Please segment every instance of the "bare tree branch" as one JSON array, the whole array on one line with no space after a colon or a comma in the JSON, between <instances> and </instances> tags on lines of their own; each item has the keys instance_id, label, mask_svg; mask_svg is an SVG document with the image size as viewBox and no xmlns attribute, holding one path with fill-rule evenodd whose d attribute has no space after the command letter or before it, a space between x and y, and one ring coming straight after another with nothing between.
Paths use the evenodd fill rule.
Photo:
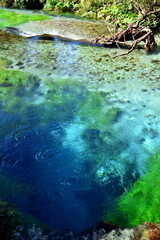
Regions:
<instances>
[{"instance_id":1,"label":"bare tree branch","mask_svg":"<svg viewBox=\"0 0 160 240\"><path fill-rule=\"evenodd\" d=\"M154 18L158 23L158 27L160 24L160 9L157 9L157 10L149 12L142 16L136 24L134 23L130 24L126 29L124 29L110 37L102 36L103 37L98 37L93 39L92 42L96 44L100 44L106 46L115 46L119 48L122 46L130 46L130 48L127 52L114 56L116 57L126 55L133 51L137 44L141 42L142 40L145 44L145 47L146 51L154 50L153 49L155 45L156 47L156 41L155 41L153 29L149 27L143 26L140 25L140 23L149 18L148 22L149 22L150 26L153 21L152 17L150 20L149 16L151 15L155 15Z\"/></svg>"},{"instance_id":2,"label":"bare tree branch","mask_svg":"<svg viewBox=\"0 0 160 240\"><path fill-rule=\"evenodd\" d=\"M112 58L115 58L121 56L127 55L131 52L133 51L137 44L149 36L151 32L148 32L147 34L138 39L133 42L132 47L129 49L130 50L126 52L115 56Z\"/></svg>"}]
</instances>

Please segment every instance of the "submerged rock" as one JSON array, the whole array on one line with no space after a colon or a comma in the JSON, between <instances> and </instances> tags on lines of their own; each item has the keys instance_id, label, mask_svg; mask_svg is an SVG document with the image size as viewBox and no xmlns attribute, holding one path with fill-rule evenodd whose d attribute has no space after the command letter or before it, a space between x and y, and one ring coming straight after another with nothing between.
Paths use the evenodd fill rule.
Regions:
<instances>
[{"instance_id":1,"label":"submerged rock","mask_svg":"<svg viewBox=\"0 0 160 240\"><path fill-rule=\"evenodd\" d=\"M98 238L98 240L159 240L160 238L160 224L157 224L145 222L145 223L134 228L128 229L127 228L122 230L123 229L113 230L108 234L105 234L101 237Z\"/></svg>"},{"instance_id":2,"label":"submerged rock","mask_svg":"<svg viewBox=\"0 0 160 240\"><path fill-rule=\"evenodd\" d=\"M0 39L2 43L7 43L12 44L16 42L21 40L23 38L19 35L21 34L18 34L11 30L7 31L9 30L7 29L3 30L0 30ZM8 50L8 46L5 46L6 49L4 50Z\"/></svg>"},{"instance_id":3,"label":"submerged rock","mask_svg":"<svg viewBox=\"0 0 160 240\"><path fill-rule=\"evenodd\" d=\"M13 84L8 82L4 82L0 84L0 87L12 87L13 85Z\"/></svg>"},{"instance_id":4,"label":"submerged rock","mask_svg":"<svg viewBox=\"0 0 160 240\"><path fill-rule=\"evenodd\" d=\"M138 226L134 228L114 229L111 232L107 233L104 228L103 228L86 233L78 234L75 233L70 231L66 232L58 230L51 233L48 237L49 240L57 239L57 240L61 239L76 240L159 240L160 238L160 224L157 224L145 222L144 224L138 225Z\"/></svg>"},{"instance_id":5,"label":"submerged rock","mask_svg":"<svg viewBox=\"0 0 160 240\"><path fill-rule=\"evenodd\" d=\"M152 59L151 62L156 64L160 64L160 60L156 59Z\"/></svg>"},{"instance_id":6,"label":"submerged rock","mask_svg":"<svg viewBox=\"0 0 160 240\"><path fill-rule=\"evenodd\" d=\"M41 35L43 34L58 35L69 38L75 40L85 39L90 40L94 37L101 35L105 35L110 34L109 31L104 23L91 21L80 20L69 18L57 17L52 20L51 20L32 22L23 24L17 27L20 31L25 32L31 35Z\"/></svg>"},{"instance_id":7,"label":"submerged rock","mask_svg":"<svg viewBox=\"0 0 160 240\"><path fill-rule=\"evenodd\" d=\"M100 240L133 240L134 238L134 230L132 229L127 229L121 230L121 229L119 230L113 230L108 234L102 235L104 236L97 238Z\"/></svg>"},{"instance_id":8,"label":"submerged rock","mask_svg":"<svg viewBox=\"0 0 160 240\"><path fill-rule=\"evenodd\" d=\"M27 32L22 31L15 27L7 27L4 31L11 34L11 35L14 35L26 37L31 36L26 33ZM12 37L14 36L10 36Z\"/></svg>"}]
</instances>

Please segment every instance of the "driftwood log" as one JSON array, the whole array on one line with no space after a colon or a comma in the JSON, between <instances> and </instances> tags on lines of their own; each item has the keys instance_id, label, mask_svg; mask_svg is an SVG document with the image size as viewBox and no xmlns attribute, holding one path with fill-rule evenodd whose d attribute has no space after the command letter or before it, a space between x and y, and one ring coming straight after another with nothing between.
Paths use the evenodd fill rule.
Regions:
<instances>
[{"instance_id":1,"label":"driftwood log","mask_svg":"<svg viewBox=\"0 0 160 240\"><path fill-rule=\"evenodd\" d=\"M144 46L147 52L153 50L154 46L156 46L156 42L154 36L154 30L160 29L160 9L158 9L158 10L150 12L141 17L139 21L135 24L130 24L126 29L122 30L119 32L110 37L105 36L93 38L92 42L96 44L99 44L110 47L112 46L114 47L129 46L129 50L126 52L115 56L115 57L130 54L128 53L132 52L136 45L142 41L144 42ZM151 25L151 20L147 18L152 15L156 17L153 19L157 21L157 29L155 29L149 26L150 27L143 26L141 23L147 19L150 23L147 25Z\"/></svg>"}]
</instances>

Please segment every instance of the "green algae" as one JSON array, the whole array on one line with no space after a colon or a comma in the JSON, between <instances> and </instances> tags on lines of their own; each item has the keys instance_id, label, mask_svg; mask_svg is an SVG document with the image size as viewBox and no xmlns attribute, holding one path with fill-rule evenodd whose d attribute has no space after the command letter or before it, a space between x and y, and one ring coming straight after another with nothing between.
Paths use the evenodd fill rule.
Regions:
<instances>
[{"instance_id":1,"label":"green algae","mask_svg":"<svg viewBox=\"0 0 160 240\"><path fill-rule=\"evenodd\" d=\"M13 109L18 111L22 110L27 106L32 104L32 101L27 101L27 97L24 102L23 100L22 102L22 97L25 97L27 91L27 95L29 99L30 95L31 94L32 94L34 90L36 85L39 83L39 79L33 75L29 73L16 70L3 69L9 64L10 64L10 60L5 59L1 58L0 61L0 77L1 75L0 82L0 100L5 111L12 111Z\"/></svg>"},{"instance_id":2,"label":"green algae","mask_svg":"<svg viewBox=\"0 0 160 240\"><path fill-rule=\"evenodd\" d=\"M12 239L14 238L14 234L18 232L18 226L20 223L18 218L19 216L16 211L15 208L6 202L4 202L0 200L0 221L1 225L0 232L1 239Z\"/></svg>"},{"instance_id":3,"label":"green algae","mask_svg":"<svg viewBox=\"0 0 160 240\"><path fill-rule=\"evenodd\" d=\"M101 130L105 128L110 124L114 122L116 118L119 111L119 109L115 108L110 108L109 109L108 104L103 95L99 92L90 92L92 93L88 95L86 100L84 104L81 106L80 113L80 117L88 122L92 127L93 128L97 129L101 129Z\"/></svg>"},{"instance_id":4,"label":"green algae","mask_svg":"<svg viewBox=\"0 0 160 240\"><path fill-rule=\"evenodd\" d=\"M13 231L17 230L15 226L13 224L15 220L19 224L17 225L22 225L24 226L26 230L33 227L33 225L35 225L40 228L44 230L48 230L49 228L48 226L31 215L21 211L19 208L14 205L12 205L15 199L19 198L23 198L25 202L28 195L29 193L30 195L30 186L26 184L22 184L20 183L16 180L11 180L8 176L1 174L0 175L0 187L1 185L0 192L0 214L1 218L0 220L1 224L1 228L0 233L2 238L2 226L3 222L5 225L5 229L6 229L8 233L11 233L13 227ZM12 239L10 238L4 238L7 239Z\"/></svg>"},{"instance_id":5,"label":"green algae","mask_svg":"<svg viewBox=\"0 0 160 240\"><path fill-rule=\"evenodd\" d=\"M8 197L13 199L14 198L19 196L20 198L22 194L28 194L29 192L29 186L25 184L20 184L16 181L13 181L13 178L12 181L9 177L2 175L4 174L0 174L0 187L1 185L0 192L0 199L5 200L9 199L8 198Z\"/></svg>"},{"instance_id":6,"label":"green algae","mask_svg":"<svg viewBox=\"0 0 160 240\"><path fill-rule=\"evenodd\" d=\"M74 121L72 122L78 126L81 126L83 130L80 133L80 137L87 147L88 154L92 163L92 168L96 177L97 164L106 160L108 149L110 143L110 149L115 148L115 142L113 143L115 139L110 133L110 138L112 138L111 144L106 137L106 132L108 132L112 129L112 125L118 120L119 115L121 112L119 108L109 106L108 98L108 94L103 92L93 91L89 91L83 84L72 79L67 79L60 79L56 81L46 82L50 88L46 95L46 101L42 104L46 105L49 110L44 112L43 115L44 120L48 119L52 119L56 117L56 121L63 122ZM120 147L116 147L116 152L120 148L123 143L118 143ZM100 184L100 179L96 178L96 179Z\"/></svg>"},{"instance_id":7,"label":"green algae","mask_svg":"<svg viewBox=\"0 0 160 240\"><path fill-rule=\"evenodd\" d=\"M0 9L0 20L2 19L4 21L0 21L0 29L1 28L9 27L19 25L23 23L24 23L31 21L38 21L51 19L51 17L41 15L37 15L21 14L17 13L13 11L3 10L5 9Z\"/></svg>"},{"instance_id":8,"label":"green algae","mask_svg":"<svg viewBox=\"0 0 160 240\"><path fill-rule=\"evenodd\" d=\"M43 108L48 110L44 112L43 117L43 121L49 121L46 119L51 119L56 118L56 121L68 121L68 119L72 120L75 116L77 111L74 110L75 106L78 108L80 101L81 100L77 98L78 94L82 93L81 86L75 81L71 78L63 78L59 77L54 79L55 80L47 79L44 81L44 86L47 90L46 94L44 96L44 100L42 104L41 103L39 107L43 109Z\"/></svg>"},{"instance_id":9,"label":"green algae","mask_svg":"<svg viewBox=\"0 0 160 240\"><path fill-rule=\"evenodd\" d=\"M73 118L79 118L92 129L97 129L101 130L105 128L115 120L119 111L117 108L108 108L108 104L106 100L103 100L108 96L100 92L92 91L88 91L86 87L80 82L75 79L70 78L58 77L59 78L51 79L47 78L43 80L44 88L43 88L45 93L43 97L42 103L39 103L39 107L42 108L47 104L47 109L52 109L52 114L58 118L58 114L61 120L67 119L69 115ZM33 98L33 96L36 92L36 85L38 86L40 79L29 73L22 71L17 70L3 69L11 64L11 61L5 58L0 58L0 73L1 77L0 82L0 99L3 103L4 109L8 111L15 109L23 110L27 107L32 105L34 103L28 98ZM48 118L51 114L47 111L42 119ZM9 95L12 98L8 98ZM44 116L47 114L48 116Z\"/></svg>"},{"instance_id":10,"label":"green algae","mask_svg":"<svg viewBox=\"0 0 160 240\"><path fill-rule=\"evenodd\" d=\"M0 69L2 69L6 67L10 64L12 63L12 61L7 59L8 58L1 58L0 56Z\"/></svg>"},{"instance_id":11,"label":"green algae","mask_svg":"<svg viewBox=\"0 0 160 240\"><path fill-rule=\"evenodd\" d=\"M85 88L81 82L77 82L73 79L69 78L62 78L55 81L47 81L46 85L49 87L49 91L47 92L46 97L47 101L54 104L54 106L62 106L67 111L72 113L76 116L73 116L79 118L81 122L86 123L89 127L93 129L97 129L101 130L106 129L106 127L114 122L117 118L118 114L120 110L117 108L112 108L108 107L108 103L106 99L107 98L107 94L101 92L95 91L90 91Z\"/></svg>"},{"instance_id":12,"label":"green algae","mask_svg":"<svg viewBox=\"0 0 160 240\"><path fill-rule=\"evenodd\" d=\"M30 230L34 230L36 225L37 230L42 231L51 231L51 229L45 224L41 222L37 219L34 217L19 210L16 206L9 203L0 199L0 221L1 225L0 232L1 239L15 239L15 236L20 236L22 240L22 234L27 235L28 231ZM23 233L22 231L23 229Z\"/></svg>"},{"instance_id":13,"label":"green algae","mask_svg":"<svg viewBox=\"0 0 160 240\"><path fill-rule=\"evenodd\" d=\"M17 235L21 237L22 237L22 228L23 230L23 234L26 235L28 231L28 230L36 228L35 227L35 226L40 230L49 231L50 229L47 225L39 221L39 220L32 216L21 211L14 205L0 199L0 220L1 224L0 233L1 239L15 239L16 234Z\"/></svg>"},{"instance_id":14,"label":"green algae","mask_svg":"<svg viewBox=\"0 0 160 240\"><path fill-rule=\"evenodd\" d=\"M32 77L31 76L31 74L26 72L22 72L18 70L12 70L0 69L0 76L1 74L0 84L6 83L7 82L12 84L13 85L20 84L20 85L22 84L26 86L29 84L28 78ZM29 79L30 81L32 80L30 79Z\"/></svg>"},{"instance_id":15,"label":"green algae","mask_svg":"<svg viewBox=\"0 0 160 240\"><path fill-rule=\"evenodd\" d=\"M117 207L115 211L107 216L106 220L114 223L119 226L132 227L142 223L146 221L150 222L159 223L160 221L160 215L159 211L160 207L160 191L159 187L160 183L160 177L159 173L160 169L160 152L149 159L147 166L148 172L134 183L130 190L122 195L118 202Z\"/></svg>"}]
</instances>

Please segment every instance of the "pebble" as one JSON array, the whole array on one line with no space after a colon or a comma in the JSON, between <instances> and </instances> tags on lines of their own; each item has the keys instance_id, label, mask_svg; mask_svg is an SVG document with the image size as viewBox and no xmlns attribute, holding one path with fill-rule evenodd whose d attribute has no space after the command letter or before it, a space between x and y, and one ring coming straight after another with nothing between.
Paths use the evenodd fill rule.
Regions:
<instances>
[{"instance_id":1,"label":"pebble","mask_svg":"<svg viewBox=\"0 0 160 240\"><path fill-rule=\"evenodd\" d=\"M160 60L156 59L152 59L151 62L156 64L160 63Z\"/></svg>"},{"instance_id":2,"label":"pebble","mask_svg":"<svg viewBox=\"0 0 160 240\"><path fill-rule=\"evenodd\" d=\"M4 82L0 84L0 87L12 87L13 85L13 84L8 82Z\"/></svg>"}]
</instances>

